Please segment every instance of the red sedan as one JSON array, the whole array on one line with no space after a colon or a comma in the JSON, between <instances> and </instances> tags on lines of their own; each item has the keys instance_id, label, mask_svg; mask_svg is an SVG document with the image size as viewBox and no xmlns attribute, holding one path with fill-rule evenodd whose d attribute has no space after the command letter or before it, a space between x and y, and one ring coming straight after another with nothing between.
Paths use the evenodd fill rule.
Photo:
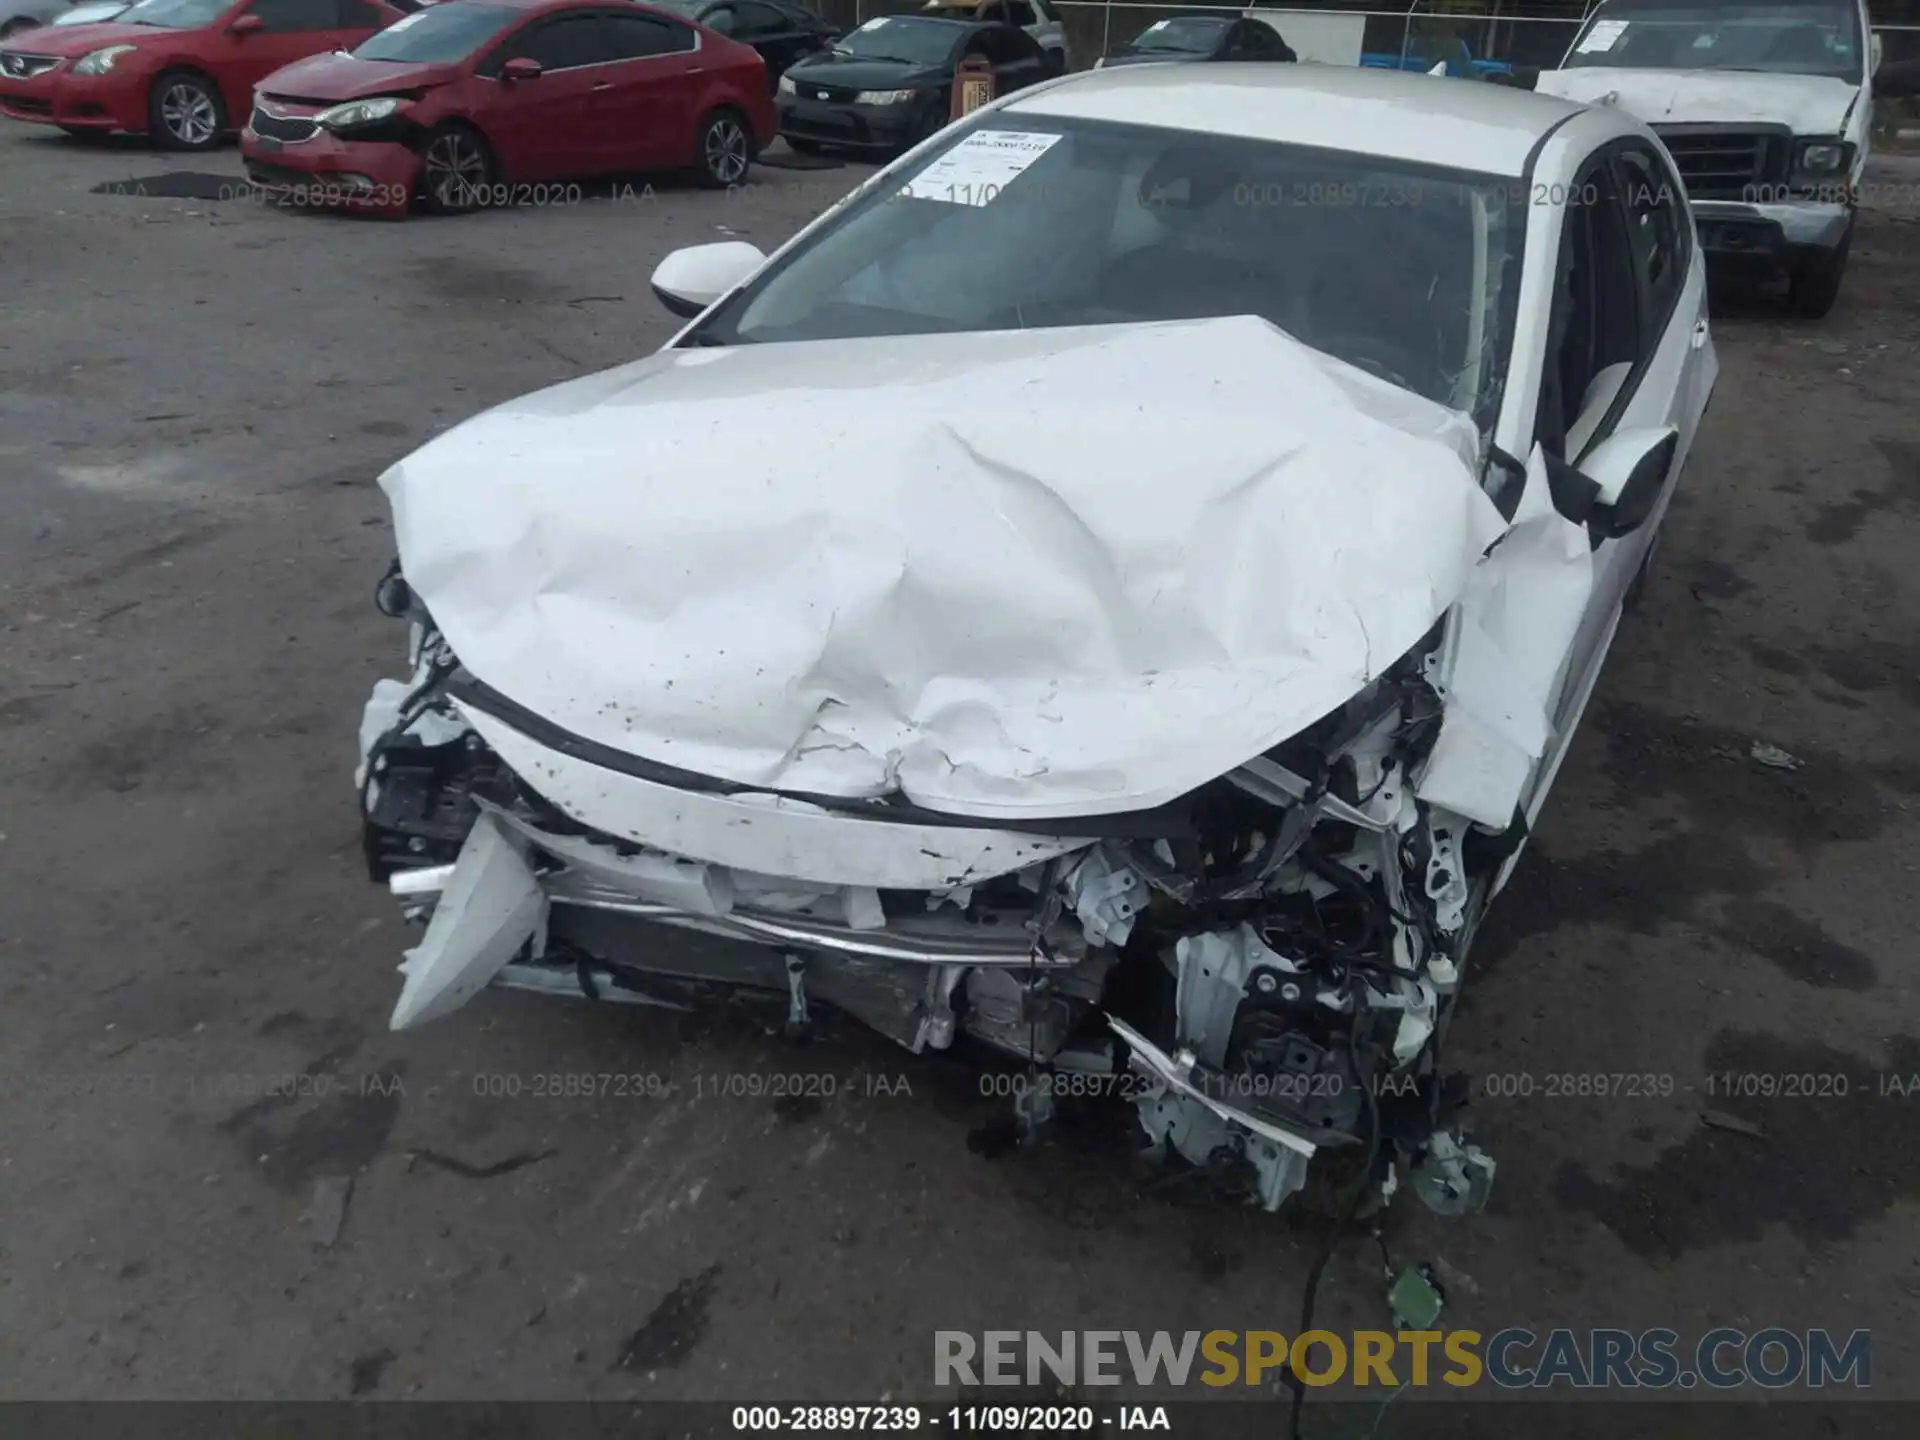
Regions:
<instances>
[{"instance_id":1,"label":"red sedan","mask_svg":"<svg viewBox=\"0 0 1920 1440\"><path fill-rule=\"evenodd\" d=\"M139 0L109 22L35 29L12 38L0 53L0 112L15 119L54 125L79 136L117 131L147 135L161 148L193 151L213 149L251 105L254 88L262 78L305 56L352 47L401 17L402 12L372 0Z\"/></svg>"},{"instance_id":2,"label":"red sedan","mask_svg":"<svg viewBox=\"0 0 1920 1440\"><path fill-rule=\"evenodd\" d=\"M351 54L315 56L274 74L261 84L241 144L249 175L256 183L354 207L401 212L416 194L441 213L578 193L564 183L597 175L689 169L715 187L736 184L778 127L762 60L752 48L673 15L631 3L583 3L579 0L457 0L423 9L367 40Z\"/></svg>"}]
</instances>

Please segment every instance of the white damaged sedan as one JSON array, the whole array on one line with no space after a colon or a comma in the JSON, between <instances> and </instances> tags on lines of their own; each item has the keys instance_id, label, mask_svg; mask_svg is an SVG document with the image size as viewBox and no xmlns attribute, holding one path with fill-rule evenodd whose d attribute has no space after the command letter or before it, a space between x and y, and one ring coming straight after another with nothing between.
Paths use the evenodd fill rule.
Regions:
<instances>
[{"instance_id":1,"label":"white damaged sedan","mask_svg":"<svg viewBox=\"0 0 1920 1440\"><path fill-rule=\"evenodd\" d=\"M1483 1198L1494 1163L1469 1141L1439 1050L1476 928L1526 840L1649 555L1717 375L1693 230L1667 151L1631 117L1510 90L1365 69L1230 65L1102 69L1020 92L942 132L864 184L769 259L741 242L676 251L655 272L655 292L693 323L657 355L485 411L386 472L399 552L380 606L411 623L411 678L380 683L364 712L359 780L369 866L426 930L405 959L395 1029L442 1017L489 984L650 1005L760 992L802 1033L823 1005L850 1014L916 1052L972 1044L1035 1068L1020 1117L1044 1121L1049 1075L1100 1073L1133 1103L1154 1151L1272 1209L1325 1169L1355 1196L1408 1186L1448 1214Z\"/></svg>"}]
</instances>

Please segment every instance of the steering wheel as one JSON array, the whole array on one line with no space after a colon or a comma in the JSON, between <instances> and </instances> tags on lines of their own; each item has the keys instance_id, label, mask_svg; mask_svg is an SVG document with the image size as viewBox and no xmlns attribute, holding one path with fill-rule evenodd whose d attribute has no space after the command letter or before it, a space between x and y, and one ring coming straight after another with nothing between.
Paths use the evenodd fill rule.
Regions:
<instances>
[{"instance_id":1,"label":"steering wheel","mask_svg":"<svg viewBox=\"0 0 1920 1440\"><path fill-rule=\"evenodd\" d=\"M1409 372L1419 373L1423 364L1416 352L1377 334L1337 333L1313 338L1314 347L1394 385L1418 394L1425 393L1405 377Z\"/></svg>"}]
</instances>

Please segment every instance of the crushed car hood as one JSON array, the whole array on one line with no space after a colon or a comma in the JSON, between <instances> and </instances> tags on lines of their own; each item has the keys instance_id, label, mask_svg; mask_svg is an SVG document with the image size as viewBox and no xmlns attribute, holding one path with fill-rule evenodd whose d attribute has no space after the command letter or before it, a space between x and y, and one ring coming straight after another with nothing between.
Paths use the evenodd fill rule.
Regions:
<instances>
[{"instance_id":1,"label":"crushed car hood","mask_svg":"<svg viewBox=\"0 0 1920 1440\"><path fill-rule=\"evenodd\" d=\"M639 758L755 787L846 798L900 793L925 808L986 818L1060 818L1164 804L1295 734L1361 689L1431 629L1504 525L1475 480L1478 438L1468 418L1313 351L1258 318L674 350L506 403L458 426L384 473L407 580L473 677L572 736Z\"/></svg>"},{"instance_id":2,"label":"crushed car hood","mask_svg":"<svg viewBox=\"0 0 1920 1440\"><path fill-rule=\"evenodd\" d=\"M1536 92L1590 104L1613 103L1649 124L1746 122L1786 124L1798 135L1837 134L1842 130L1860 87L1838 78L1795 74L1712 71L1647 70L1594 66L1541 72Z\"/></svg>"},{"instance_id":3,"label":"crushed car hood","mask_svg":"<svg viewBox=\"0 0 1920 1440\"><path fill-rule=\"evenodd\" d=\"M402 64L361 59L337 52L308 57L277 71L259 84L259 93L324 102L344 102L420 90L448 83L459 76L459 65L439 63Z\"/></svg>"}]
</instances>

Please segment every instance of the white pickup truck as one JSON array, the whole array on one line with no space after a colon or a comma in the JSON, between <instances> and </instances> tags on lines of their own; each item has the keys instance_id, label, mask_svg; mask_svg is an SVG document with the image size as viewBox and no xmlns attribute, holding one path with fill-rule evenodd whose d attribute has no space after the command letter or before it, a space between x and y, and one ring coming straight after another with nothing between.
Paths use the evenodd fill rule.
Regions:
<instances>
[{"instance_id":1,"label":"white pickup truck","mask_svg":"<svg viewBox=\"0 0 1920 1440\"><path fill-rule=\"evenodd\" d=\"M1874 74L1881 54L1861 0L1605 0L1588 15L1560 68L1539 74L1537 91L1593 104L1613 103L1649 124L1666 144L1687 192L1703 250L1712 264L1786 276L1793 310L1808 319L1824 316L1834 305L1847 262L1870 134Z\"/></svg>"}]
</instances>

